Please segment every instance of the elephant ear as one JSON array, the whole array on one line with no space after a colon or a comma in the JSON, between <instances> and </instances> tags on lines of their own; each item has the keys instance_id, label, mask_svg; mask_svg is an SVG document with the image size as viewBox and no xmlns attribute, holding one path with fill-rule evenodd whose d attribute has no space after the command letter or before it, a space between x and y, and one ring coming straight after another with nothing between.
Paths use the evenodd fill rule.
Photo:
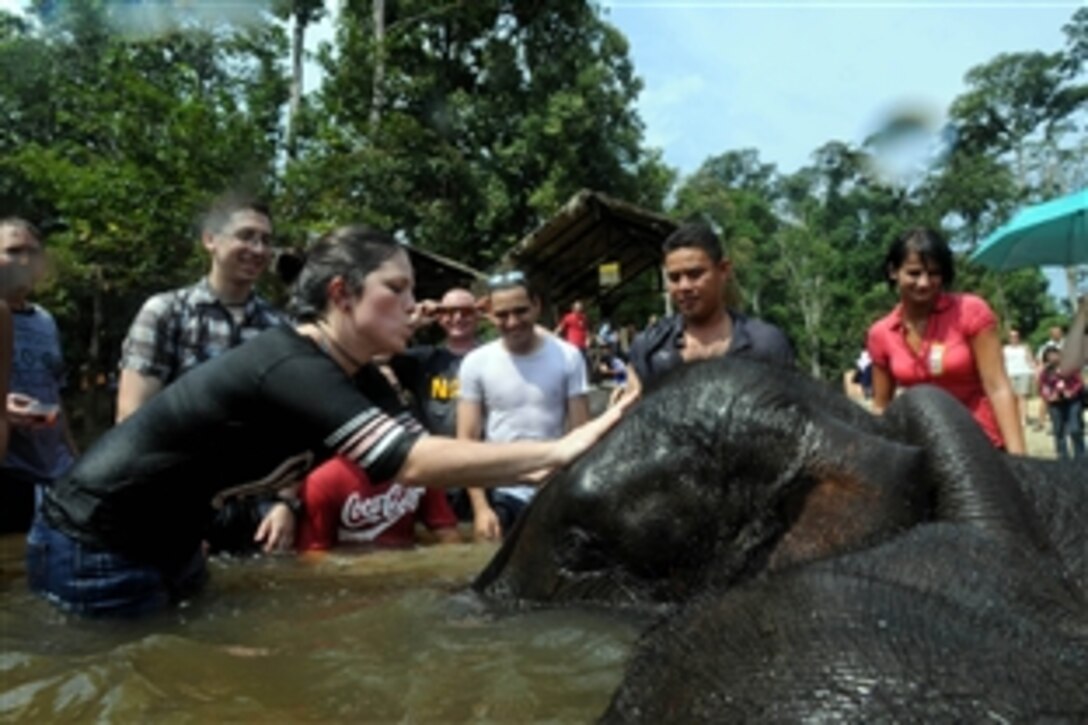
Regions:
<instances>
[{"instance_id":1,"label":"elephant ear","mask_svg":"<svg viewBox=\"0 0 1088 725\"><path fill-rule=\"evenodd\" d=\"M985 534L1045 551L1051 548L1039 522L1020 487L1007 454L996 449L965 407L942 390L932 386L918 386L908 390L889 406L885 416L900 438L925 450L923 479L929 485L937 520L963 523Z\"/></svg>"},{"instance_id":2,"label":"elephant ear","mask_svg":"<svg viewBox=\"0 0 1088 725\"><path fill-rule=\"evenodd\" d=\"M776 570L871 546L928 519L929 502L925 490L919 486L924 456L923 449L871 433L832 417L813 416L813 423L805 433L807 443L802 465L802 484L792 487L779 505L780 516L786 523L786 529L769 554L767 569Z\"/></svg>"}]
</instances>

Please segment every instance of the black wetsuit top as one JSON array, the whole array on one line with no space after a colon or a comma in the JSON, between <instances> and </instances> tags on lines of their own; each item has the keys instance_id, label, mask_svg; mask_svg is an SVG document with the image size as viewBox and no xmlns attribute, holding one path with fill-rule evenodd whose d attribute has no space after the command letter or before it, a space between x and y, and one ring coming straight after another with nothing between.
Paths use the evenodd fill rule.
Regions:
<instances>
[{"instance_id":1,"label":"black wetsuit top","mask_svg":"<svg viewBox=\"0 0 1088 725\"><path fill-rule=\"evenodd\" d=\"M423 428L405 411L389 416L367 398L337 364L312 341L290 328L276 327L198 367L169 386L96 442L67 474L50 487L41 508L48 523L82 542L114 550L135 560L171 568L188 559L199 543L209 517L209 502L230 493L276 490L337 452L358 462L372 480L389 480L398 471Z\"/></svg>"}]
</instances>

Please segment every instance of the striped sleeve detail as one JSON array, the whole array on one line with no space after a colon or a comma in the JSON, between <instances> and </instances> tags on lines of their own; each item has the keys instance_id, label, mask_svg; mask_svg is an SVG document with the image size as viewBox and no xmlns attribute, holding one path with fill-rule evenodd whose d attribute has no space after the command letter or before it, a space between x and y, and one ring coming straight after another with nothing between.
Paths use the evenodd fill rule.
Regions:
<instances>
[{"instance_id":1,"label":"striped sleeve detail","mask_svg":"<svg viewBox=\"0 0 1088 725\"><path fill-rule=\"evenodd\" d=\"M367 459L380 454L380 450L388 443L388 439L394 438L404 432L403 428L393 419L384 414L380 414L355 431L338 449L341 454L353 459L366 463Z\"/></svg>"},{"instance_id":2,"label":"striped sleeve detail","mask_svg":"<svg viewBox=\"0 0 1088 725\"><path fill-rule=\"evenodd\" d=\"M395 418L396 422L403 426L408 431L412 433L425 433L427 432L423 425L410 413L406 411L399 413Z\"/></svg>"},{"instance_id":3,"label":"striped sleeve detail","mask_svg":"<svg viewBox=\"0 0 1088 725\"><path fill-rule=\"evenodd\" d=\"M394 418L374 408L368 415L356 416L353 420L356 424L354 428L342 426L329 440L335 437L340 441L335 449L338 454L353 461L365 471L372 480L384 481L392 477L400 470L412 446L425 431L410 415L404 414Z\"/></svg>"},{"instance_id":4,"label":"striped sleeve detail","mask_svg":"<svg viewBox=\"0 0 1088 725\"><path fill-rule=\"evenodd\" d=\"M366 426L374 419L378 417L385 417L383 413L377 408L370 408L360 413L342 425L325 439L325 444L327 448L335 450L340 448L344 440L360 429Z\"/></svg>"}]
</instances>

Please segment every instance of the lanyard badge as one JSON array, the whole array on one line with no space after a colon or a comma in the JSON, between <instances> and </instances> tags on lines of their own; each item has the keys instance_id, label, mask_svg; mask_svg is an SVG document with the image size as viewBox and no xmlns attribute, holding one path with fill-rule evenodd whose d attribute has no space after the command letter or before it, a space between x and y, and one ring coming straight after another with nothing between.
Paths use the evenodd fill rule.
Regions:
<instances>
[{"instance_id":1,"label":"lanyard badge","mask_svg":"<svg viewBox=\"0 0 1088 725\"><path fill-rule=\"evenodd\" d=\"M945 347L942 343L933 343L930 347L927 357L928 369L931 376L938 377L943 374L943 362Z\"/></svg>"}]
</instances>

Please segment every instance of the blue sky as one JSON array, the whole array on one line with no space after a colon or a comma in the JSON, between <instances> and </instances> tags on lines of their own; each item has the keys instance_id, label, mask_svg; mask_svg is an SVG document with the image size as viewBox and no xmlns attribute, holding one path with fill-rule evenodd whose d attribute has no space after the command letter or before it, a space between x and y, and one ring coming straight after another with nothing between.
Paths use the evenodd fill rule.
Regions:
<instances>
[{"instance_id":1,"label":"blue sky","mask_svg":"<svg viewBox=\"0 0 1088 725\"><path fill-rule=\"evenodd\" d=\"M927 0L817 1L690 1L614 0L603 3L608 20L628 37L632 62L646 85L638 102L648 145L662 149L665 161L685 175L694 172L705 159L732 149L755 148L763 161L775 163L781 172L791 173L809 162L811 153L830 140L859 144L895 112L907 108L924 113L939 128L953 99L964 91L966 71L1002 53L1061 50L1066 39L1061 29L1084 2ZM1045 268L1052 294L1065 296L1067 286L1061 270ZM909 153L903 163L922 159Z\"/></svg>"},{"instance_id":2,"label":"blue sky","mask_svg":"<svg viewBox=\"0 0 1088 725\"><path fill-rule=\"evenodd\" d=\"M808 162L810 153L829 140L860 143L888 114L905 105L925 111L939 123L952 100L965 89L963 77L971 67L988 61L1001 52L1056 51L1065 45L1061 28L1083 2L947 2L871 0L864 2L740 1L666 2L616 0L604 3L607 18L629 38L634 66L646 85L639 103L649 145L663 149L666 162L689 174L708 156L743 147L756 147L764 160L776 163L781 171L791 172Z\"/></svg>"}]
</instances>

